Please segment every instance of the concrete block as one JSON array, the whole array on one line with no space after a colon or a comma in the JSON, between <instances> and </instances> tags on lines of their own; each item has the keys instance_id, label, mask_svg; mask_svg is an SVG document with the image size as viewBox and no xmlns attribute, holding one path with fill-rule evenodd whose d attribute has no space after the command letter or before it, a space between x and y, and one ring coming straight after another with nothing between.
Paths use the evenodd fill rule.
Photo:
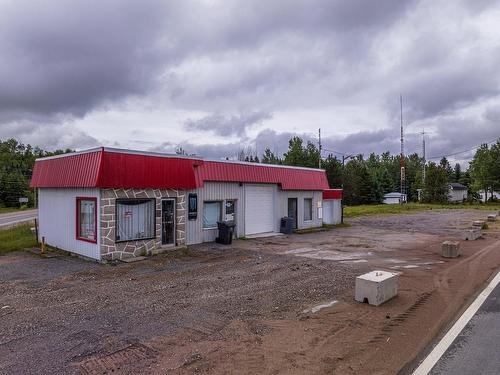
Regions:
<instances>
[{"instance_id":1,"label":"concrete block","mask_svg":"<svg viewBox=\"0 0 500 375\"><path fill-rule=\"evenodd\" d=\"M463 239L466 240L475 240L481 237L481 231L478 227L477 229L470 229L464 230L463 235Z\"/></svg>"},{"instance_id":2,"label":"concrete block","mask_svg":"<svg viewBox=\"0 0 500 375\"><path fill-rule=\"evenodd\" d=\"M377 270L357 277L355 287L355 301L362 302L368 301L370 305L378 306L397 295L399 274L385 271L377 271Z\"/></svg>"},{"instance_id":3,"label":"concrete block","mask_svg":"<svg viewBox=\"0 0 500 375\"><path fill-rule=\"evenodd\" d=\"M461 255L460 244L458 241L446 241L442 243L442 256L446 258L455 258Z\"/></svg>"},{"instance_id":4,"label":"concrete block","mask_svg":"<svg viewBox=\"0 0 500 375\"><path fill-rule=\"evenodd\" d=\"M482 228L485 223L485 221L483 220L475 220L477 221L473 221L473 227L477 227Z\"/></svg>"},{"instance_id":5,"label":"concrete block","mask_svg":"<svg viewBox=\"0 0 500 375\"><path fill-rule=\"evenodd\" d=\"M487 216L487 221L491 222L495 222L496 220L496 216L495 214L491 214Z\"/></svg>"}]
</instances>

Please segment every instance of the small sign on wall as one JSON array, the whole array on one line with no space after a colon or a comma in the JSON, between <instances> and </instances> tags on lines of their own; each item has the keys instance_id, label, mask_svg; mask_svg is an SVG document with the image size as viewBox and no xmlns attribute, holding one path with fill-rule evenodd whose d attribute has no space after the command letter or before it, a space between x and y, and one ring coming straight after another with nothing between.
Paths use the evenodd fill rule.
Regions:
<instances>
[{"instance_id":1,"label":"small sign on wall","mask_svg":"<svg viewBox=\"0 0 500 375\"><path fill-rule=\"evenodd\" d=\"M28 203L28 201L29 201L27 197L20 197L19 199L19 203Z\"/></svg>"},{"instance_id":2,"label":"small sign on wall","mask_svg":"<svg viewBox=\"0 0 500 375\"><path fill-rule=\"evenodd\" d=\"M318 219L322 219L322 207L318 207Z\"/></svg>"}]
</instances>

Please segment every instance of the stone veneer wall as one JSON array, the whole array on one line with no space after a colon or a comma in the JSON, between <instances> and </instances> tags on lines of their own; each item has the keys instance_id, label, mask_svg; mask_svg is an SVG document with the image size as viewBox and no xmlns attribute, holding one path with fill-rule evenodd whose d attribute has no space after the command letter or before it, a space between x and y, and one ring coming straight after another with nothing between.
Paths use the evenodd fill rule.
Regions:
<instances>
[{"instance_id":1,"label":"stone veneer wall","mask_svg":"<svg viewBox=\"0 0 500 375\"><path fill-rule=\"evenodd\" d=\"M101 192L100 212L101 256L103 260L109 260L120 259L148 254L162 250L161 238L161 198L176 198L176 236L175 240L177 246L183 246L186 242L186 219L185 192L181 190L169 189L102 189ZM115 231L116 209L115 202L117 198L154 198L156 202L156 238L148 240L140 240L115 243Z\"/></svg>"}]
</instances>

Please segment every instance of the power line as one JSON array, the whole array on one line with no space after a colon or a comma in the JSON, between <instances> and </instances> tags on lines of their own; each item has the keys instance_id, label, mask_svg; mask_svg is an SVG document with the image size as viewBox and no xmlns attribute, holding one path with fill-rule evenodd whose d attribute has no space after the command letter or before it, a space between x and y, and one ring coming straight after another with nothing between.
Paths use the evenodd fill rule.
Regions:
<instances>
[{"instance_id":1,"label":"power line","mask_svg":"<svg viewBox=\"0 0 500 375\"><path fill-rule=\"evenodd\" d=\"M495 139L485 142L484 142L469 149L452 153L444 155L431 157L427 158L427 160L431 160L440 159L444 157L454 156L457 155L468 152L473 151L480 147L481 145L486 144L488 144L487 145L496 141L497 139L496 137Z\"/></svg>"}]
</instances>

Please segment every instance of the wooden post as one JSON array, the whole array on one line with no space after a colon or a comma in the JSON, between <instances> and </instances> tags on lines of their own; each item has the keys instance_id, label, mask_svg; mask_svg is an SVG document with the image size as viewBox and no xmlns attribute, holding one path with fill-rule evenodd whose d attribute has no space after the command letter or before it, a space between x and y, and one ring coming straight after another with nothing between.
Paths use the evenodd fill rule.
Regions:
<instances>
[{"instance_id":1,"label":"wooden post","mask_svg":"<svg viewBox=\"0 0 500 375\"><path fill-rule=\"evenodd\" d=\"M35 225L35 233L37 244L39 240L38 233L38 223L37 218L34 219Z\"/></svg>"},{"instance_id":2,"label":"wooden post","mask_svg":"<svg viewBox=\"0 0 500 375\"><path fill-rule=\"evenodd\" d=\"M44 256L45 252L45 238L46 237L42 236L41 247L40 255L43 256Z\"/></svg>"}]
</instances>

